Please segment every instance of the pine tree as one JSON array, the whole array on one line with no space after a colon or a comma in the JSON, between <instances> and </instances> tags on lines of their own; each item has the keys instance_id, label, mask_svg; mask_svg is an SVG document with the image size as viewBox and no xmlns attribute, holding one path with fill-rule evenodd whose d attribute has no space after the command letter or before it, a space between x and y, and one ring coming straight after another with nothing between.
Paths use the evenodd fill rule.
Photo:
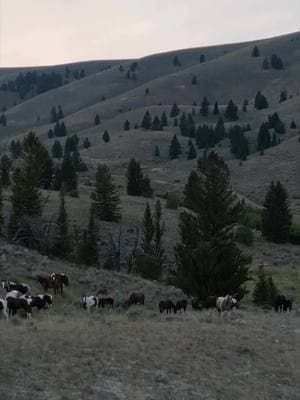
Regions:
<instances>
[{"instance_id":1,"label":"pine tree","mask_svg":"<svg viewBox=\"0 0 300 400\"><path fill-rule=\"evenodd\" d=\"M58 112L57 116L58 120L59 120L64 118L64 113L63 113L61 105L59 105L58 108Z\"/></svg>"},{"instance_id":2,"label":"pine tree","mask_svg":"<svg viewBox=\"0 0 300 400\"><path fill-rule=\"evenodd\" d=\"M149 177L146 175L142 175L141 184L141 192L143 197L150 198L153 196L153 190L151 186L151 182Z\"/></svg>"},{"instance_id":3,"label":"pine tree","mask_svg":"<svg viewBox=\"0 0 300 400\"><path fill-rule=\"evenodd\" d=\"M157 116L155 116L152 122L151 130L154 131L158 131L162 130L162 127L161 122Z\"/></svg>"},{"instance_id":4,"label":"pine tree","mask_svg":"<svg viewBox=\"0 0 300 400\"><path fill-rule=\"evenodd\" d=\"M141 127L144 129L149 130L151 128L152 124L152 120L151 115L149 111L146 111L146 112L141 123Z\"/></svg>"},{"instance_id":5,"label":"pine tree","mask_svg":"<svg viewBox=\"0 0 300 400\"><path fill-rule=\"evenodd\" d=\"M120 210L120 199L119 194L115 185L114 185L110 170L107 165L103 164L99 164L97 169L96 176L95 199L96 214L101 220L106 221L119 221L121 217Z\"/></svg>"},{"instance_id":6,"label":"pine tree","mask_svg":"<svg viewBox=\"0 0 300 400\"><path fill-rule=\"evenodd\" d=\"M231 121L236 121L238 118L238 108L234 103L232 100L230 100L224 114L225 118Z\"/></svg>"},{"instance_id":7,"label":"pine tree","mask_svg":"<svg viewBox=\"0 0 300 400\"><path fill-rule=\"evenodd\" d=\"M201 54L199 59L200 63L204 63L206 60L205 55L203 54Z\"/></svg>"},{"instance_id":8,"label":"pine tree","mask_svg":"<svg viewBox=\"0 0 300 400\"><path fill-rule=\"evenodd\" d=\"M100 122L100 118L99 114L96 114L95 118L94 119L94 123L96 126L100 124L101 120Z\"/></svg>"},{"instance_id":9,"label":"pine tree","mask_svg":"<svg viewBox=\"0 0 300 400\"><path fill-rule=\"evenodd\" d=\"M178 140L176 135L174 135L171 142L169 149L169 156L171 160L174 159L178 158L182 152L181 150L181 146Z\"/></svg>"},{"instance_id":10,"label":"pine tree","mask_svg":"<svg viewBox=\"0 0 300 400\"><path fill-rule=\"evenodd\" d=\"M272 181L264 202L264 206L262 216L262 233L265 238L270 241L277 243L284 243L288 242L289 238L289 231L292 221L291 213L289 208L287 192L283 186L279 181L276 184Z\"/></svg>"},{"instance_id":11,"label":"pine tree","mask_svg":"<svg viewBox=\"0 0 300 400\"><path fill-rule=\"evenodd\" d=\"M184 111L181 115L179 122L179 126L180 130L182 136L188 136L187 128L186 126L187 122L186 119L186 115Z\"/></svg>"},{"instance_id":12,"label":"pine tree","mask_svg":"<svg viewBox=\"0 0 300 400\"><path fill-rule=\"evenodd\" d=\"M153 239L153 247L154 257L158 260L160 265L162 265L164 257L165 249L164 251L163 243L162 239L165 232L165 224L162 220L162 209L160 200L157 200L155 206L155 211L153 217L154 234Z\"/></svg>"},{"instance_id":13,"label":"pine tree","mask_svg":"<svg viewBox=\"0 0 300 400\"><path fill-rule=\"evenodd\" d=\"M192 142L191 145L189 147L188 156L187 154L187 159L190 160L197 158L197 154L194 146Z\"/></svg>"},{"instance_id":14,"label":"pine tree","mask_svg":"<svg viewBox=\"0 0 300 400\"><path fill-rule=\"evenodd\" d=\"M175 249L177 269L175 277L175 283L184 290L186 294L204 299L209 295L221 295L227 293L233 293L242 290L242 286L249 278L248 268L246 266L248 259L244 257L234 241L233 232L233 227L240 218L241 206L231 188L229 170L222 158L212 152L205 159L199 160L198 169L202 173L192 172L185 190L184 206L190 210L180 214L180 222L179 226L181 239Z\"/></svg>"},{"instance_id":15,"label":"pine tree","mask_svg":"<svg viewBox=\"0 0 300 400\"><path fill-rule=\"evenodd\" d=\"M193 76L191 81L192 85L197 85L197 78L195 75Z\"/></svg>"},{"instance_id":16,"label":"pine tree","mask_svg":"<svg viewBox=\"0 0 300 400\"><path fill-rule=\"evenodd\" d=\"M58 117L57 113L56 108L54 105L51 109L51 123L55 123L58 122Z\"/></svg>"},{"instance_id":17,"label":"pine tree","mask_svg":"<svg viewBox=\"0 0 300 400\"><path fill-rule=\"evenodd\" d=\"M91 144L88 138L85 138L83 142L83 147L86 149L90 147L91 145Z\"/></svg>"},{"instance_id":18,"label":"pine tree","mask_svg":"<svg viewBox=\"0 0 300 400\"><path fill-rule=\"evenodd\" d=\"M218 115L219 113L218 102L216 101L214 105L213 115L214 113L214 115Z\"/></svg>"},{"instance_id":19,"label":"pine tree","mask_svg":"<svg viewBox=\"0 0 300 400\"><path fill-rule=\"evenodd\" d=\"M279 101L279 103L283 102L287 100L287 94L286 90L282 90L284 91L281 91Z\"/></svg>"},{"instance_id":20,"label":"pine tree","mask_svg":"<svg viewBox=\"0 0 300 400\"><path fill-rule=\"evenodd\" d=\"M57 217L56 224L57 230L53 252L56 255L63 258L68 258L71 251L71 239L69 233L69 223L67 214L65 206L65 200L63 191L61 189L60 196L60 202L58 218Z\"/></svg>"},{"instance_id":21,"label":"pine tree","mask_svg":"<svg viewBox=\"0 0 300 400\"><path fill-rule=\"evenodd\" d=\"M296 129L297 127L297 126L294 120L293 119L290 125L290 129Z\"/></svg>"},{"instance_id":22,"label":"pine tree","mask_svg":"<svg viewBox=\"0 0 300 400\"><path fill-rule=\"evenodd\" d=\"M174 118L174 125L173 123L174 127L178 127L178 119L176 118Z\"/></svg>"},{"instance_id":23,"label":"pine tree","mask_svg":"<svg viewBox=\"0 0 300 400\"><path fill-rule=\"evenodd\" d=\"M200 114L203 116L207 116L209 112L209 102L207 98L205 97L204 96L202 103L201 102Z\"/></svg>"},{"instance_id":24,"label":"pine tree","mask_svg":"<svg viewBox=\"0 0 300 400\"><path fill-rule=\"evenodd\" d=\"M247 99L245 99L243 103L243 109L242 107L243 112L247 112L247 108L248 104L249 104Z\"/></svg>"},{"instance_id":25,"label":"pine tree","mask_svg":"<svg viewBox=\"0 0 300 400\"><path fill-rule=\"evenodd\" d=\"M124 124L124 131L129 131L130 129L130 123L127 119Z\"/></svg>"},{"instance_id":26,"label":"pine tree","mask_svg":"<svg viewBox=\"0 0 300 400\"><path fill-rule=\"evenodd\" d=\"M106 129L102 137L104 142L106 143L110 142L110 138L109 134L107 130Z\"/></svg>"},{"instance_id":27,"label":"pine tree","mask_svg":"<svg viewBox=\"0 0 300 400\"><path fill-rule=\"evenodd\" d=\"M268 108L268 103L267 98L260 92L262 91L258 91L255 97L255 102L254 107L259 110L261 110L267 108Z\"/></svg>"},{"instance_id":28,"label":"pine tree","mask_svg":"<svg viewBox=\"0 0 300 400\"><path fill-rule=\"evenodd\" d=\"M52 156L52 157L57 159L61 159L63 155L63 149L61 144L60 141L56 140L55 141L53 145L51 150Z\"/></svg>"},{"instance_id":29,"label":"pine tree","mask_svg":"<svg viewBox=\"0 0 300 400\"><path fill-rule=\"evenodd\" d=\"M240 126L234 126L230 131L229 135L231 143L231 153L235 155L236 158L242 160L246 160L248 155L249 155L249 148L248 141L243 132Z\"/></svg>"},{"instance_id":30,"label":"pine tree","mask_svg":"<svg viewBox=\"0 0 300 400\"><path fill-rule=\"evenodd\" d=\"M268 70L270 67L270 63L268 59L266 58L265 57L262 64L262 68L265 70Z\"/></svg>"},{"instance_id":31,"label":"pine tree","mask_svg":"<svg viewBox=\"0 0 300 400\"><path fill-rule=\"evenodd\" d=\"M51 139L54 137L54 133L52 129L50 129L47 134L48 138Z\"/></svg>"},{"instance_id":32,"label":"pine tree","mask_svg":"<svg viewBox=\"0 0 300 400\"><path fill-rule=\"evenodd\" d=\"M271 146L271 138L269 130L269 124L267 123L263 123L260 127L257 140L258 145L258 149L259 151L267 149Z\"/></svg>"},{"instance_id":33,"label":"pine tree","mask_svg":"<svg viewBox=\"0 0 300 400\"><path fill-rule=\"evenodd\" d=\"M60 183L59 188L64 188L62 189L66 192L73 192L77 190L77 176L73 161L72 160L70 154L66 154L64 157L61 167L59 176L60 180Z\"/></svg>"},{"instance_id":34,"label":"pine tree","mask_svg":"<svg viewBox=\"0 0 300 400\"><path fill-rule=\"evenodd\" d=\"M168 122L167 117L165 112L164 110L161 116L161 126L164 127L168 126Z\"/></svg>"},{"instance_id":35,"label":"pine tree","mask_svg":"<svg viewBox=\"0 0 300 400\"><path fill-rule=\"evenodd\" d=\"M259 57L260 55L260 53L257 45L255 45L252 51L252 52L251 56L254 57Z\"/></svg>"},{"instance_id":36,"label":"pine tree","mask_svg":"<svg viewBox=\"0 0 300 400\"><path fill-rule=\"evenodd\" d=\"M3 113L0 118L0 125L1 123L3 127L7 126L7 119L4 113Z\"/></svg>"},{"instance_id":37,"label":"pine tree","mask_svg":"<svg viewBox=\"0 0 300 400\"><path fill-rule=\"evenodd\" d=\"M155 147L154 156L156 157L160 157L160 153L157 144Z\"/></svg>"},{"instance_id":38,"label":"pine tree","mask_svg":"<svg viewBox=\"0 0 300 400\"><path fill-rule=\"evenodd\" d=\"M13 159L18 159L22 154L22 146L19 140L16 141L14 140L13 139L10 145L10 148L9 148L11 155Z\"/></svg>"},{"instance_id":39,"label":"pine tree","mask_svg":"<svg viewBox=\"0 0 300 400\"><path fill-rule=\"evenodd\" d=\"M217 122L217 123L215 127L214 134L217 143L218 142L222 140L226 137L226 133L223 119L224 118L220 117Z\"/></svg>"},{"instance_id":40,"label":"pine tree","mask_svg":"<svg viewBox=\"0 0 300 400\"><path fill-rule=\"evenodd\" d=\"M170 117L172 118L178 116L180 114L180 110L177 105L178 104L174 103L171 109L170 113Z\"/></svg>"},{"instance_id":41,"label":"pine tree","mask_svg":"<svg viewBox=\"0 0 300 400\"><path fill-rule=\"evenodd\" d=\"M141 187L141 183L143 176L140 165L139 161L138 163L134 158L132 158L128 166L127 175L127 193L128 195L137 196L141 196L142 194Z\"/></svg>"},{"instance_id":42,"label":"pine tree","mask_svg":"<svg viewBox=\"0 0 300 400\"><path fill-rule=\"evenodd\" d=\"M282 59L275 54L272 54L271 59L271 64L272 68L279 70L285 69L284 68L284 67Z\"/></svg>"},{"instance_id":43,"label":"pine tree","mask_svg":"<svg viewBox=\"0 0 300 400\"><path fill-rule=\"evenodd\" d=\"M96 214L94 205L92 203L90 210L90 214L88 227L87 231L84 232L82 240L79 246L78 257L78 262L89 266L92 265L96 265L98 260L97 232L95 221L95 214Z\"/></svg>"},{"instance_id":44,"label":"pine tree","mask_svg":"<svg viewBox=\"0 0 300 400\"><path fill-rule=\"evenodd\" d=\"M12 164L11 160L10 159L7 155L3 155L1 158L0 163L0 186L3 188L5 188L9 186L10 184L10 171Z\"/></svg>"},{"instance_id":45,"label":"pine tree","mask_svg":"<svg viewBox=\"0 0 300 400\"><path fill-rule=\"evenodd\" d=\"M256 283L253 293L253 301L256 305L265 306L268 304L269 300L269 293L268 282L266 274L264 270L263 265L260 265L258 271L258 280Z\"/></svg>"},{"instance_id":46,"label":"pine tree","mask_svg":"<svg viewBox=\"0 0 300 400\"><path fill-rule=\"evenodd\" d=\"M145 254L152 255L153 255L153 244L152 242L154 234L154 224L152 215L150 207L148 202L147 201L144 214L143 223L143 229L142 246L141 246Z\"/></svg>"},{"instance_id":47,"label":"pine tree","mask_svg":"<svg viewBox=\"0 0 300 400\"><path fill-rule=\"evenodd\" d=\"M176 67L180 67L181 65L179 58L176 54L173 59L173 65Z\"/></svg>"}]
</instances>

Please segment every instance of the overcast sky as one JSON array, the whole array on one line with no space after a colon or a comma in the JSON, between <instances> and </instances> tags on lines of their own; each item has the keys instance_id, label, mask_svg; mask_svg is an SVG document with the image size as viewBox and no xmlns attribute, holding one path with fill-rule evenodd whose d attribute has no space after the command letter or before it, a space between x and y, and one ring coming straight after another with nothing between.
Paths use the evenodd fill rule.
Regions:
<instances>
[{"instance_id":1,"label":"overcast sky","mask_svg":"<svg viewBox=\"0 0 300 400\"><path fill-rule=\"evenodd\" d=\"M0 0L1 7L0 42L0 66L44 65L95 59L124 58L132 58L175 49L249 40L274 36L300 30L300 0Z\"/></svg>"}]
</instances>

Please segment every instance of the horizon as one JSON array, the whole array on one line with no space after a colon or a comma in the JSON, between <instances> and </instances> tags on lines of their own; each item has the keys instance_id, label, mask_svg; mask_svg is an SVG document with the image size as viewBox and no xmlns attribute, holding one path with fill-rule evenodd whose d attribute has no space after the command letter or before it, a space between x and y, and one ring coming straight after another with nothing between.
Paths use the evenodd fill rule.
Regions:
<instances>
[{"instance_id":1,"label":"horizon","mask_svg":"<svg viewBox=\"0 0 300 400\"><path fill-rule=\"evenodd\" d=\"M221 3L217 0L212 0L208 6L196 0L189 0L187 4L182 4L180 0L168 0L160 5L158 0L154 0L145 7L137 0L128 0L121 3L100 4L95 0L74 0L45 0L42 5L39 0L28 0L22 5L16 0L0 0L0 68L34 67L49 66L100 60L137 59L150 55L191 48L206 47L226 44L260 40L300 31L300 0L291 0L288 8L279 0L245 0L241 5L232 0ZM230 30L225 22L230 18ZM115 25L111 28L112 20ZM117 6L119 12L115 12Z\"/></svg>"}]
</instances>

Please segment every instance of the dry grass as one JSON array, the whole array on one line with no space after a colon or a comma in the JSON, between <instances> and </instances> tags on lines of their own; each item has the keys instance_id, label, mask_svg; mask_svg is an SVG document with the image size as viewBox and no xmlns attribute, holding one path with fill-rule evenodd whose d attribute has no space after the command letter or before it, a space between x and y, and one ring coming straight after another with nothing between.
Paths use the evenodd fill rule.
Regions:
<instances>
[{"instance_id":1,"label":"dry grass","mask_svg":"<svg viewBox=\"0 0 300 400\"><path fill-rule=\"evenodd\" d=\"M128 313L94 313L89 315L80 310L74 309L66 313L47 313L34 317L32 322L17 320L8 324L4 320L0 321L1 333L0 342L1 360L0 395L2 400L23 399L48 400L105 399L176 399L180 400L189 399L282 399L297 400L300 391L299 354L296 350L300 332L299 316L294 313L284 315L248 309L232 313L230 321L207 312L199 313L188 311L186 315L166 317L138 309Z\"/></svg>"}]
</instances>

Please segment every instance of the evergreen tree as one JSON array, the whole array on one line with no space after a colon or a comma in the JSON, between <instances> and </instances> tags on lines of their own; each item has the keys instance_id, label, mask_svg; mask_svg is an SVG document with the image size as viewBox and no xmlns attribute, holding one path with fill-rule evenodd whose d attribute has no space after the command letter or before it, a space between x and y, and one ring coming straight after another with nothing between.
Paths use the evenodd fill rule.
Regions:
<instances>
[{"instance_id":1,"label":"evergreen tree","mask_svg":"<svg viewBox=\"0 0 300 400\"><path fill-rule=\"evenodd\" d=\"M197 78L195 75L193 76L191 81L192 85L197 85Z\"/></svg>"},{"instance_id":2,"label":"evergreen tree","mask_svg":"<svg viewBox=\"0 0 300 400\"><path fill-rule=\"evenodd\" d=\"M272 181L264 202L264 206L262 216L262 233L265 238L270 241L277 243L284 243L288 242L289 238L289 231L292 221L291 213L289 208L287 192L283 186L279 181L276 184Z\"/></svg>"},{"instance_id":3,"label":"evergreen tree","mask_svg":"<svg viewBox=\"0 0 300 400\"><path fill-rule=\"evenodd\" d=\"M189 147L188 156L187 154L187 159L190 160L197 158L197 154L194 146L192 142L191 145Z\"/></svg>"},{"instance_id":4,"label":"evergreen tree","mask_svg":"<svg viewBox=\"0 0 300 400\"><path fill-rule=\"evenodd\" d=\"M290 129L296 129L297 127L297 126L294 120L293 119L290 125Z\"/></svg>"},{"instance_id":5,"label":"evergreen tree","mask_svg":"<svg viewBox=\"0 0 300 400\"><path fill-rule=\"evenodd\" d=\"M180 110L177 105L178 104L174 103L171 109L170 113L170 117L172 118L178 116L180 114Z\"/></svg>"},{"instance_id":6,"label":"evergreen tree","mask_svg":"<svg viewBox=\"0 0 300 400\"><path fill-rule=\"evenodd\" d=\"M51 123L55 123L58 122L58 117L57 113L56 108L54 105L51 109L51 114L50 112L51 116Z\"/></svg>"},{"instance_id":7,"label":"evergreen tree","mask_svg":"<svg viewBox=\"0 0 300 400\"><path fill-rule=\"evenodd\" d=\"M62 119L64 118L64 114L61 106L60 104L58 107L58 112L57 116L58 120Z\"/></svg>"},{"instance_id":8,"label":"evergreen tree","mask_svg":"<svg viewBox=\"0 0 300 400\"><path fill-rule=\"evenodd\" d=\"M178 140L176 135L174 135L171 142L169 149L169 156L171 160L174 159L178 158L182 152L181 150L181 146Z\"/></svg>"},{"instance_id":9,"label":"evergreen tree","mask_svg":"<svg viewBox=\"0 0 300 400\"><path fill-rule=\"evenodd\" d=\"M247 108L248 104L249 104L247 99L245 99L243 103L243 109L242 107L243 112L247 112Z\"/></svg>"},{"instance_id":10,"label":"evergreen tree","mask_svg":"<svg viewBox=\"0 0 300 400\"><path fill-rule=\"evenodd\" d=\"M282 59L275 54L272 54L271 59L271 64L272 68L276 69L281 70L284 68Z\"/></svg>"},{"instance_id":11,"label":"evergreen tree","mask_svg":"<svg viewBox=\"0 0 300 400\"><path fill-rule=\"evenodd\" d=\"M262 64L262 68L265 70L268 70L270 67L270 63L268 59L266 58L265 57Z\"/></svg>"},{"instance_id":12,"label":"evergreen tree","mask_svg":"<svg viewBox=\"0 0 300 400\"><path fill-rule=\"evenodd\" d=\"M262 91L258 91L255 97L255 101L254 106L256 109L261 110L269 107L268 103L267 98L260 92Z\"/></svg>"},{"instance_id":13,"label":"evergreen tree","mask_svg":"<svg viewBox=\"0 0 300 400\"><path fill-rule=\"evenodd\" d=\"M130 129L130 123L127 119L124 124L124 131L129 131Z\"/></svg>"},{"instance_id":14,"label":"evergreen tree","mask_svg":"<svg viewBox=\"0 0 300 400\"><path fill-rule=\"evenodd\" d=\"M287 94L286 90L282 90L284 91L281 91L279 101L279 103L283 102L287 100Z\"/></svg>"},{"instance_id":15,"label":"evergreen tree","mask_svg":"<svg viewBox=\"0 0 300 400\"><path fill-rule=\"evenodd\" d=\"M152 124L152 120L151 115L149 111L146 111L146 112L141 123L141 127L144 129L149 130L151 128Z\"/></svg>"},{"instance_id":16,"label":"evergreen tree","mask_svg":"<svg viewBox=\"0 0 300 400\"><path fill-rule=\"evenodd\" d=\"M174 127L178 127L178 119L176 118L174 118Z\"/></svg>"},{"instance_id":17,"label":"evergreen tree","mask_svg":"<svg viewBox=\"0 0 300 400\"><path fill-rule=\"evenodd\" d=\"M100 118L99 114L96 114L95 118L94 119L94 123L96 126L100 124L101 120L100 122Z\"/></svg>"},{"instance_id":18,"label":"evergreen tree","mask_svg":"<svg viewBox=\"0 0 300 400\"><path fill-rule=\"evenodd\" d=\"M104 142L107 143L110 141L110 137L108 132L106 129L102 137Z\"/></svg>"},{"instance_id":19,"label":"evergreen tree","mask_svg":"<svg viewBox=\"0 0 300 400\"><path fill-rule=\"evenodd\" d=\"M204 63L206 60L205 55L203 54L201 54L199 59L200 63Z\"/></svg>"},{"instance_id":20,"label":"evergreen tree","mask_svg":"<svg viewBox=\"0 0 300 400\"><path fill-rule=\"evenodd\" d=\"M9 186L10 184L10 171L12 164L11 160L10 159L7 155L3 155L1 158L0 163L0 186L1 188L5 188Z\"/></svg>"},{"instance_id":21,"label":"evergreen tree","mask_svg":"<svg viewBox=\"0 0 300 400\"><path fill-rule=\"evenodd\" d=\"M204 96L202 103L201 102L200 114L203 116L207 116L209 112L209 102L207 98L205 97Z\"/></svg>"},{"instance_id":22,"label":"evergreen tree","mask_svg":"<svg viewBox=\"0 0 300 400\"><path fill-rule=\"evenodd\" d=\"M179 58L176 54L173 59L173 65L176 67L180 67L181 65Z\"/></svg>"},{"instance_id":23,"label":"evergreen tree","mask_svg":"<svg viewBox=\"0 0 300 400\"><path fill-rule=\"evenodd\" d=\"M152 215L150 207L148 202L147 201L144 214L143 223L142 222L143 227L142 248L145 254L152 255L153 255L153 244L152 242L154 234L154 224Z\"/></svg>"},{"instance_id":24,"label":"evergreen tree","mask_svg":"<svg viewBox=\"0 0 300 400\"><path fill-rule=\"evenodd\" d=\"M60 128L59 132L61 133L58 135L62 137L67 136L67 130L65 125L63 121L60 126Z\"/></svg>"},{"instance_id":25,"label":"evergreen tree","mask_svg":"<svg viewBox=\"0 0 300 400\"><path fill-rule=\"evenodd\" d=\"M167 117L165 112L164 110L161 116L161 123L162 127L164 127L168 126L168 122Z\"/></svg>"},{"instance_id":26,"label":"evergreen tree","mask_svg":"<svg viewBox=\"0 0 300 400\"><path fill-rule=\"evenodd\" d=\"M61 144L60 141L56 140L55 141L53 145L51 150L52 156L53 158L60 159L63 157L63 149Z\"/></svg>"},{"instance_id":27,"label":"evergreen tree","mask_svg":"<svg viewBox=\"0 0 300 400\"><path fill-rule=\"evenodd\" d=\"M97 169L96 176L95 199L96 214L101 220L108 221L119 221L121 217L120 210L120 200L118 192L116 186L114 185L112 177L108 166L104 164L100 164Z\"/></svg>"},{"instance_id":28,"label":"evergreen tree","mask_svg":"<svg viewBox=\"0 0 300 400\"><path fill-rule=\"evenodd\" d=\"M214 115L218 115L219 114L219 110L218 103L217 100L214 105L213 115L214 113Z\"/></svg>"},{"instance_id":29,"label":"evergreen tree","mask_svg":"<svg viewBox=\"0 0 300 400\"><path fill-rule=\"evenodd\" d=\"M128 166L127 175L127 193L128 195L137 196L141 196L142 194L141 187L141 183L143 176L140 165L139 161L138 163L134 158L132 158Z\"/></svg>"},{"instance_id":30,"label":"evergreen tree","mask_svg":"<svg viewBox=\"0 0 300 400\"><path fill-rule=\"evenodd\" d=\"M179 126L180 130L182 136L188 136L186 124L186 115L184 111L181 115L179 122Z\"/></svg>"},{"instance_id":31,"label":"evergreen tree","mask_svg":"<svg viewBox=\"0 0 300 400\"><path fill-rule=\"evenodd\" d=\"M3 113L0 118L0 125L1 123L3 127L7 126L7 119L4 113Z\"/></svg>"},{"instance_id":32,"label":"evergreen tree","mask_svg":"<svg viewBox=\"0 0 300 400\"><path fill-rule=\"evenodd\" d=\"M229 135L231 143L231 153L235 155L236 158L242 160L246 160L248 155L249 155L249 150L248 141L243 132L240 126L234 126L230 131Z\"/></svg>"},{"instance_id":33,"label":"evergreen tree","mask_svg":"<svg viewBox=\"0 0 300 400\"><path fill-rule=\"evenodd\" d=\"M243 256L233 239L233 226L239 221L241 206L231 189L229 171L225 163L217 154L212 152L206 159L199 160L198 170L202 173L192 172L185 190L184 206L191 210L181 213L179 226L181 238L175 249L177 269L175 277L175 283L184 290L186 294L204 299L210 295L220 295L242 291L242 286L249 278L248 268L246 266L247 258Z\"/></svg>"},{"instance_id":34,"label":"evergreen tree","mask_svg":"<svg viewBox=\"0 0 300 400\"><path fill-rule=\"evenodd\" d=\"M75 172L83 172L88 170L87 166L86 165L82 160L80 156L80 154L78 150L76 149L70 156L71 161L73 165Z\"/></svg>"},{"instance_id":35,"label":"evergreen tree","mask_svg":"<svg viewBox=\"0 0 300 400\"><path fill-rule=\"evenodd\" d=\"M91 144L88 138L85 138L83 142L83 147L86 149L90 147L91 145Z\"/></svg>"},{"instance_id":36,"label":"evergreen tree","mask_svg":"<svg viewBox=\"0 0 300 400\"><path fill-rule=\"evenodd\" d=\"M154 234L153 241L153 246L154 256L159 262L161 266L162 264L165 251L163 245L163 241L162 241L164 233L165 233L165 225L163 221L162 223L162 209L160 200L157 200L155 206L155 211L153 217Z\"/></svg>"},{"instance_id":37,"label":"evergreen tree","mask_svg":"<svg viewBox=\"0 0 300 400\"><path fill-rule=\"evenodd\" d=\"M151 130L154 131L158 131L162 130L162 127L161 122L157 116L155 116L152 122Z\"/></svg>"},{"instance_id":38,"label":"evergreen tree","mask_svg":"<svg viewBox=\"0 0 300 400\"><path fill-rule=\"evenodd\" d=\"M225 111L225 118L231 121L236 121L238 118L238 108L234 103L232 100L230 100L227 107Z\"/></svg>"},{"instance_id":39,"label":"evergreen tree","mask_svg":"<svg viewBox=\"0 0 300 400\"><path fill-rule=\"evenodd\" d=\"M271 138L269 130L269 124L267 123L263 123L260 127L257 140L258 146L258 150L261 151L261 150L268 149L271 145Z\"/></svg>"},{"instance_id":40,"label":"evergreen tree","mask_svg":"<svg viewBox=\"0 0 300 400\"><path fill-rule=\"evenodd\" d=\"M258 271L258 280L256 283L253 293L253 301L256 305L265 306L268 304L269 298L268 282L266 274L262 265L260 265Z\"/></svg>"},{"instance_id":41,"label":"evergreen tree","mask_svg":"<svg viewBox=\"0 0 300 400\"><path fill-rule=\"evenodd\" d=\"M252 51L252 52L251 56L254 57L259 57L260 55L260 53L257 45L255 45Z\"/></svg>"},{"instance_id":42,"label":"evergreen tree","mask_svg":"<svg viewBox=\"0 0 300 400\"><path fill-rule=\"evenodd\" d=\"M61 189L60 196L60 201L59 212L58 217L56 221L57 230L53 252L55 255L64 258L68 258L71 251L71 239L69 233L69 223L67 214L65 206L65 200L63 191Z\"/></svg>"},{"instance_id":43,"label":"evergreen tree","mask_svg":"<svg viewBox=\"0 0 300 400\"><path fill-rule=\"evenodd\" d=\"M87 231L84 232L82 240L79 246L78 257L78 262L89 266L92 265L96 265L98 260L97 232L95 221L95 209L94 205L91 205L90 212L89 222Z\"/></svg>"},{"instance_id":44,"label":"evergreen tree","mask_svg":"<svg viewBox=\"0 0 300 400\"><path fill-rule=\"evenodd\" d=\"M69 154L65 154L61 167L59 177L59 188L64 188L62 189L66 192L73 192L77 190L77 176L74 164Z\"/></svg>"},{"instance_id":45,"label":"evergreen tree","mask_svg":"<svg viewBox=\"0 0 300 400\"><path fill-rule=\"evenodd\" d=\"M189 137L194 138L195 136L196 129L195 127L195 123L192 114L188 113L186 123L186 135Z\"/></svg>"},{"instance_id":46,"label":"evergreen tree","mask_svg":"<svg viewBox=\"0 0 300 400\"><path fill-rule=\"evenodd\" d=\"M224 139L226 135L226 133L223 119L220 117L217 122L216 126L215 127L214 134L216 143Z\"/></svg>"},{"instance_id":47,"label":"evergreen tree","mask_svg":"<svg viewBox=\"0 0 300 400\"><path fill-rule=\"evenodd\" d=\"M142 175L141 184L141 190L142 196L143 196L147 198L151 198L153 195L153 190L151 186L150 178L146 175Z\"/></svg>"},{"instance_id":48,"label":"evergreen tree","mask_svg":"<svg viewBox=\"0 0 300 400\"><path fill-rule=\"evenodd\" d=\"M22 154L22 146L19 140L16 141L14 140L13 139L10 145L10 148L9 148L11 155L13 159L18 159Z\"/></svg>"},{"instance_id":49,"label":"evergreen tree","mask_svg":"<svg viewBox=\"0 0 300 400\"><path fill-rule=\"evenodd\" d=\"M276 133L273 133L271 147L272 145L272 147L277 145L278 144L277 137Z\"/></svg>"},{"instance_id":50,"label":"evergreen tree","mask_svg":"<svg viewBox=\"0 0 300 400\"><path fill-rule=\"evenodd\" d=\"M160 157L160 153L158 147L159 146L155 146L154 156L156 157Z\"/></svg>"}]
</instances>

